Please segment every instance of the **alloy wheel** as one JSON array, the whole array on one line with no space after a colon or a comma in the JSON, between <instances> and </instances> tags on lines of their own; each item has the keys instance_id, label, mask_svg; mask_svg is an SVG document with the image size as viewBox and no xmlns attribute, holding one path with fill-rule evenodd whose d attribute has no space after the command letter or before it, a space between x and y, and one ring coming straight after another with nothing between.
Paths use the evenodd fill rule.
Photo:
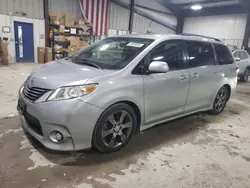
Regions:
<instances>
[{"instance_id":1,"label":"alloy wheel","mask_svg":"<svg viewBox=\"0 0 250 188\"><path fill-rule=\"evenodd\" d=\"M104 125L102 131L102 139L104 144L109 147L114 148L118 147L127 141L132 131L133 125L132 119L131 115L127 112L122 110L114 113L109 116Z\"/></svg>"},{"instance_id":2,"label":"alloy wheel","mask_svg":"<svg viewBox=\"0 0 250 188\"><path fill-rule=\"evenodd\" d=\"M226 104L227 100L227 91L225 89L221 89L218 93L215 100L214 107L217 112L221 112L224 108Z\"/></svg>"}]
</instances>

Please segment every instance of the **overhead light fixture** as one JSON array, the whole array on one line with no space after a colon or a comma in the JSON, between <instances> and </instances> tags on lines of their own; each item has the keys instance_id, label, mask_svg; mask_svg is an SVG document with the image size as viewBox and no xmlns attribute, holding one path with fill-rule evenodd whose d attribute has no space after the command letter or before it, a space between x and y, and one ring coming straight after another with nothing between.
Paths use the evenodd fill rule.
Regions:
<instances>
[{"instance_id":1,"label":"overhead light fixture","mask_svg":"<svg viewBox=\"0 0 250 188\"><path fill-rule=\"evenodd\" d=\"M201 10L202 8L202 6L200 5L195 5L191 6L191 9L194 10Z\"/></svg>"}]
</instances>

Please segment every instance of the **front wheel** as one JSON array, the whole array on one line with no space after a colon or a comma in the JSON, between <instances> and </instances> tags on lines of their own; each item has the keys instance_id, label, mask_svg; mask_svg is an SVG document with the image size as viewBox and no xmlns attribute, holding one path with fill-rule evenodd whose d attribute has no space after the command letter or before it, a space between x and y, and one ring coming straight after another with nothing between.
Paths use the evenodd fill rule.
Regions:
<instances>
[{"instance_id":1,"label":"front wheel","mask_svg":"<svg viewBox=\"0 0 250 188\"><path fill-rule=\"evenodd\" d=\"M137 124L136 115L132 107L124 103L120 103L112 106L105 110L101 116L99 118L96 124L93 135L93 146L101 152L112 152L117 151L127 145L127 144L131 138L135 130L136 124Z\"/></svg>"},{"instance_id":2,"label":"front wheel","mask_svg":"<svg viewBox=\"0 0 250 188\"><path fill-rule=\"evenodd\" d=\"M229 91L227 87L223 86L219 91L217 94L215 99L213 103L213 108L210 112L212 113L210 114L216 115L220 114L224 109L226 105L229 98Z\"/></svg>"}]
</instances>

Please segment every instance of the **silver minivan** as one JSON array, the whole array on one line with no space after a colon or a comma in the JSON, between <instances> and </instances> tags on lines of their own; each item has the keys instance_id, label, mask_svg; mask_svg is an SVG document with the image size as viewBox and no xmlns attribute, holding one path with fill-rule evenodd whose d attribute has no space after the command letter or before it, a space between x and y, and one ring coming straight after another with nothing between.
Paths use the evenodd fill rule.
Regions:
<instances>
[{"instance_id":1,"label":"silver minivan","mask_svg":"<svg viewBox=\"0 0 250 188\"><path fill-rule=\"evenodd\" d=\"M126 35L115 37L110 37L87 47L70 57L48 63L33 71L20 89L17 108L19 112L23 127L27 131L47 148L66 151L77 150L93 147L102 152L111 152L119 150L126 145L134 134L149 128L157 124L202 111L208 111L216 115L221 113L224 109L237 84L236 64L231 53L226 45L216 40L204 37L177 35Z\"/></svg>"}]
</instances>

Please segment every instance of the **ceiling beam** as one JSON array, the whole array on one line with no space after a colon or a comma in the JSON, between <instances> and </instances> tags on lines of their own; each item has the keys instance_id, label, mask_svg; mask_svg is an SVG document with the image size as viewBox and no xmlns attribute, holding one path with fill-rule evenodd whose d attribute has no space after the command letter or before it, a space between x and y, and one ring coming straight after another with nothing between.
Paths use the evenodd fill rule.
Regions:
<instances>
[{"instance_id":1,"label":"ceiling beam","mask_svg":"<svg viewBox=\"0 0 250 188\"><path fill-rule=\"evenodd\" d=\"M203 8L203 9L199 11L195 11L187 9L188 10L183 11L184 16L187 17L207 16L219 15L236 14L243 13L247 13L247 10L245 9L240 5L229 5L231 6L215 7L207 8Z\"/></svg>"},{"instance_id":2,"label":"ceiling beam","mask_svg":"<svg viewBox=\"0 0 250 188\"><path fill-rule=\"evenodd\" d=\"M239 0L239 1L242 6L243 7L247 10L249 11L250 9L250 1L248 0Z\"/></svg>"},{"instance_id":3,"label":"ceiling beam","mask_svg":"<svg viewBox=\"0 0 250 188\"><path fill-rule=\"evenodd\" d=\"M182 10L180 6L172 3L171 4L170 0L156 0L156 1L166 8L170 10L173 14L174 15L177 17L181 14Z\"/></svg>"}]
</instances>

